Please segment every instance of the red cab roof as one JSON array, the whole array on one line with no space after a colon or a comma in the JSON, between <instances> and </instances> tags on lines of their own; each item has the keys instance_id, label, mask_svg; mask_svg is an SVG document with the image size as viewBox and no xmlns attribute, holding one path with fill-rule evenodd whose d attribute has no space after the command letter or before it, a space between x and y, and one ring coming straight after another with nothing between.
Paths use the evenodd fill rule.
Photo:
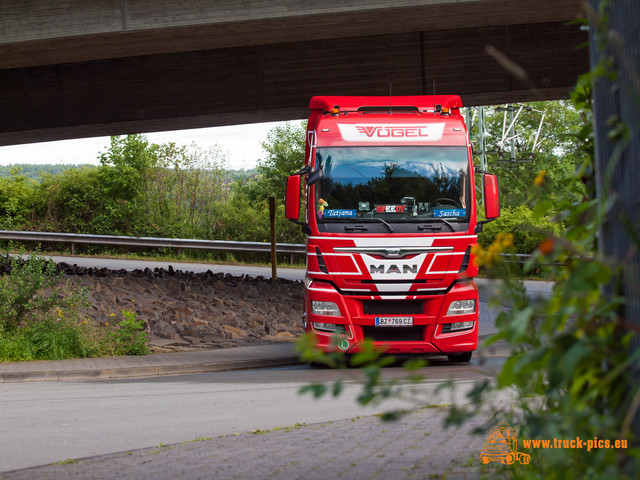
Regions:
<instances>
[{"instance_id":1,"label":"red cab roof","mask_svg":"<svg viewBox=\"0 0 640 480\"><path fill-rule=\"evenodd\" d=\"M316 96L311 98L309 109L316 110L329 111L335 106L339 106L340 110L349 110L354 111L360 108L373 107L385 107L389 106L402 107L415 107L421 110L433 110L435 105L439 105L444 108L453 109L462 107L462 103L459 95L427 95L423 96Z\"/></svg>"}]
</instances>

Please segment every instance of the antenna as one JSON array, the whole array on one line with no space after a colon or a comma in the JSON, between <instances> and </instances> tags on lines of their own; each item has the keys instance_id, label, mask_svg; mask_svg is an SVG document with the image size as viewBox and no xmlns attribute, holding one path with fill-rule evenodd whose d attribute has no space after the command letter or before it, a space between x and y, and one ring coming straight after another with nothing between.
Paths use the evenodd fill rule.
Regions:
<instances>
[{"instance_id":1,"label":"antenna","mask_svg":"<svg viewBox=\"0 0 640 480\"><path fill-rule=\"evenodd\" d=\"M389 113L391 116L392 112L392 81L390 78L389 83Z\"/></svg>"},{"instance_id":2,"label":"antenna","mask_svg":"<svg viewBox=\"0 0 640 480\"><path fill-rule=\"evenodd\" d=\"M436 80L434 77L433 82L433 98L434 106L433 113L435 116L436 110Z\"/></svg>"},{"instance_id":3,"label":"antenna","mask_svg":"<svg viewBox=\"0 0 640 480\"><path fill-rule=\"evenodd\" d=\"M534 159L535 152L540 146L539 137L546 113L545 111L535 109L529 106L518 104L509 104L505 107L498 107L495 111L504 111L503 125L502 130L502 137L498 144L498 151L486 153L497 153L499 158L498 163L514 166L517 163L530 161ZM516 123L522 112L534 112L540 115L540 120L531 145L531 151L525 152L520 150L525 149L529 141L523 133L516 132ZM503 159L504 153L510 146L510 155L508 159ZM518 158L518 154L525 154L526 158ZM528 129L525 128L525 134Z\"/></svg>"}]
</instances>

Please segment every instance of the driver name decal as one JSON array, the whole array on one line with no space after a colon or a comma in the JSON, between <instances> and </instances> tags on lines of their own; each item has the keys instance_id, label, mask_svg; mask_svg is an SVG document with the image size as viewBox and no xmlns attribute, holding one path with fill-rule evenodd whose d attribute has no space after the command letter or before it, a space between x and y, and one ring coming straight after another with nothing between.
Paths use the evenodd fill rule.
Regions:
<instances>
[{"instance_id":1,"label":"driver name decal","mask_svg":"<svg viewBox=\"0 0 640 480\"><path fill-rule=\"evenodd\" d=\"M451 217L462 217L466 216L466 209L433 209L433 216L438 218Z\"/></svg>"},{"instance_id":2,"label":"driver name decal","mask_svg":"<svg viewBox=\"0 0 640 480\"><path fill-rule=\"evenodd\" d=\"M352 209L325 209L324 212L324 218L335 218L352 217L356 217L356 210Z\"/></svg>"},{"instance_id":3,"label":"driver name decal","mask_svg":"<svg viewBox=\"0 0 640 480\"><path fill-rule=\"evenodd\" d=\"M353 142L405 142L428 141L437 141L441 139L444 133L445 123L441 123L422 125L396 125L374 124L339 124L338 125L342 138L346 141Z\"/></svg>"}]
</instances>

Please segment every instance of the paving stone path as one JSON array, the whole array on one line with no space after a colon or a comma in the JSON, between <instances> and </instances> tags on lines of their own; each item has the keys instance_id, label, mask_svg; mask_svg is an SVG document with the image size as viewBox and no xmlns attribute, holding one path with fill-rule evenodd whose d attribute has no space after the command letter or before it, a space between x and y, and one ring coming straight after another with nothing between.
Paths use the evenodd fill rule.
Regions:
<instances>
[{"instance_id":1,"label":"paving stone path","mask_svg":"<svg viewBox=\"0 0 640 480\"><path fill-rule=\"evenodd\" d=\"M496 466L482 466L477 458L485 440L484 435L475 435L471 432L487 419L480 417L466 423L462 428L442 428L447 408L437 406L420 410L393 422L382 422L377 415L311 425L294 425L268 431L255 431L213 438L199 439L175 445L160 445L150 448L63 462L56 464L0 474L1 480L33 480L62 478L66 480L149 479L166 480L227 479L233 480L256 479L291 480L338 479L475 479L493 472Z\"/></svg>"}]
</instances>

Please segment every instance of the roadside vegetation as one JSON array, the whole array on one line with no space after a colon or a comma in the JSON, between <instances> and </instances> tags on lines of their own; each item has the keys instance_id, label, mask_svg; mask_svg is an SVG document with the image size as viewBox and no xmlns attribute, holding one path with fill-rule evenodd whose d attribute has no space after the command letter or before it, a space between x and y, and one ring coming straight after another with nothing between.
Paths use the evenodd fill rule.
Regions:
<instances>
[{"instance_id":1,"label":"roadside vegetation","mask_svg":"<svg viewBox=\"0 0 640 480\"><path fill-rule=\"evenodd\" d=\"M95 323L81 313L88 307L86 292L82 290L73 290L69 282L56 272L56 265L37 254L25 258L5 256L0 259L0 269L2 273L0 280L0 361L52 360L120 355L139 355L149 353L147 345L148 335L144 330L144 323L136 319L136 313L126 310L112 314L113 321L103 324Z\"/></svg>"},{"instance_id":2,"label":"roadside vegetation","mask_svg":"<svg viewBox=\"0 0 640 480\"><path fill-rule=\"evenodd\" d=\"M264 147L268 157L254 171L243 173L229 171L224 153L218 148L203 150L195 146L183 147L170 143L160 145L151 143L142 135L112 137L110 147L100 155L98 167L71 167L55 174L42 173L38 181L24 174L18 166L10 169L10 177L0 177L0 229L70 233L268 242L270 235L268 197L273 196L279 199L276 208L276 242L303 243L304 238L298 228L286 221L283 214L284 178L290 163L301 164L304 148L302 128L288 124L272 130ZM213 260L225 260L229 256L224 253L189 252L196 258L206 257ZM77 246L78 253L104 253L105 247ZM237 255L238 261L266 261L257 254ZM43 248L61 249L54 245L43 245Z\"/></svg>"}]
</instances>

